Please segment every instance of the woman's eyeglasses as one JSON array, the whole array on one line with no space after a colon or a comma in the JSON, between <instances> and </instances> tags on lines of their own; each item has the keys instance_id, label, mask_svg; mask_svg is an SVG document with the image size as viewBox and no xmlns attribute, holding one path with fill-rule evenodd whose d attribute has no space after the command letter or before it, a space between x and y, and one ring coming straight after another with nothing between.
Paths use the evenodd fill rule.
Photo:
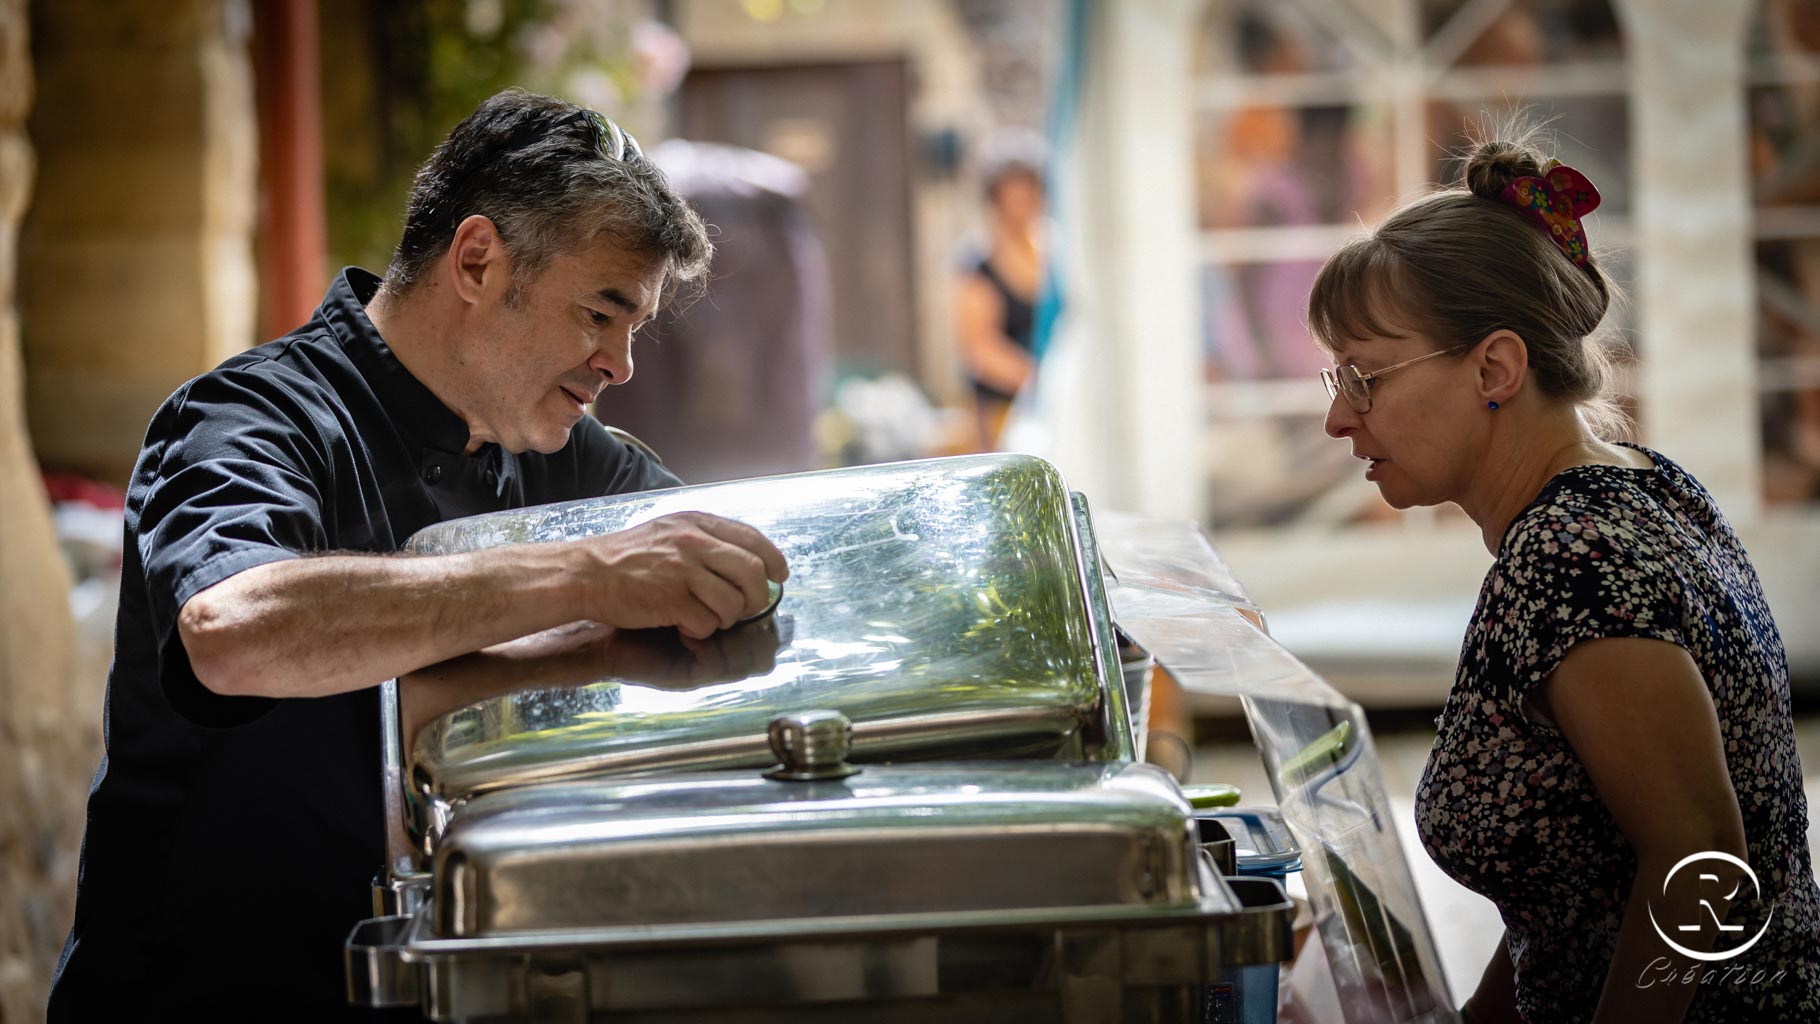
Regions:
<instances>
[{"instance_id":1,"label":"woman's eyeglasses","mask_svg":"<svg viewBox=\"0 0 1820 1024\"><path fill-rule=\"evenodd\" d=\"M1392 365L1376 371L1362 371L1354 365L1344 365L1319 371L1330 400L1344 395L1350 408L1361 414L1369 412L1372 404L1370 382L1393 371L1433 357L1448 354L1448 350L1437 350Z\"/></svg>"}]
</instances>

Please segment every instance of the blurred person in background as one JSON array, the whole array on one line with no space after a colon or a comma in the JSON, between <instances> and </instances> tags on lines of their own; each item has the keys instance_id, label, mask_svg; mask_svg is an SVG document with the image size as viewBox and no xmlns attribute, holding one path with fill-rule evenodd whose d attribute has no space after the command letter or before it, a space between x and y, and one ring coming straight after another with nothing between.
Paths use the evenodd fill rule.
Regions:
<instances>
[{"instance_id":1,"label":"blurred person in background","mask_svg":"<svg viewBox=\"0 0 1820 1024\"><path fill-rule=\"evenodd\" d=\"M1045 191L1040 158L1032 146L1006 141L999 147L1009 151L989 157L983 177L987 209L988 240L984 255L967 260L955 288L955 327L963 365L972 387L982 448L995 449L1013 400L1035 375L1033 348L1036 325L1036 306L1044 273L1043 230Z\"/></svg>"},{"instance_id":2,"label":"blurred person in background","mask_svg":"<svg viewBox=\"0 0 1820 1024\"><path fill-rule=\"evenodd\" d=\"M106 753L91 789L75 918L49 1001L50 1022L372 1019L346 1005L341 943L371 908L369 884L384 863L378 684L431 664L584 619L619 628L673 627L693 641L760 611L787 571L778 549L749 526L690 512L588 540L427 557L393 557L415 531L469 514L676 485L677 478L585 414L601 391L631 378L633 336L675 290L703 276L712 251L704 225L630 139L601 114L512 89L489 99L452 130L416 175L402 237L383 280L356 267L341 273L310 322L183 385L155 414L128 489L122 592L106 704Z\"/></svg>"},{"instance_id":3,"label":"blurred person in background","mask_svg":"<svg viewBox=\"0 0 1820 1024\"><path fill-rule=\"evenodd\" d=\"M1588 247L1581 218L1599 203L1592 183L1521 142L1487 141L1472 152L1461 187L1412 202L1328 260L1309 295L1309 327L1338 366L1321 372L1330 398L1326 432L1349 443L1388 503L1398 508L1456 502L1478 525L1495 560L1485 579L1416 800L1418 834L1440 868L1497 904L1507 931L1463 1013L1469 1023L1820 1021L1820 900L1806 837L1808 816L1791 717L1788 667L1781 639L1748 556L1707 490L1662 453L1605 440L1612 421L1598 332L1614 289Z\"/></svg>"}]
</instances>

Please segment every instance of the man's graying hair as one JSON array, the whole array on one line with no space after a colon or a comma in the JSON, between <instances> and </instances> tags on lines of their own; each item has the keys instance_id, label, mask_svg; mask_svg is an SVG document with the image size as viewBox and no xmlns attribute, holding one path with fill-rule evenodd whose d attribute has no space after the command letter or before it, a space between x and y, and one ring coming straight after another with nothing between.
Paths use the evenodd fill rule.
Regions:
<instances>
[{"instance_id":1,"label":"man's graying hair","mask_svg":"<svg viewBox=\"0 0 1820 1024\"><path fill-rule=\"evenodd\" d=\"M384 289L405 297L448 250L458 226L470 214L491 219L513 261L512 298L556 256L575 253L603 235L627 252L664 262L664 301L684 287L697 285L705 279L713 249L701 217L671 189L664 175L650 160L630 151L623 160L604 155L593 118L571 103L510 88L490 98L454 128L417 172L407 203L404 231L385 274Z\"/></svg>"}]
</instances>

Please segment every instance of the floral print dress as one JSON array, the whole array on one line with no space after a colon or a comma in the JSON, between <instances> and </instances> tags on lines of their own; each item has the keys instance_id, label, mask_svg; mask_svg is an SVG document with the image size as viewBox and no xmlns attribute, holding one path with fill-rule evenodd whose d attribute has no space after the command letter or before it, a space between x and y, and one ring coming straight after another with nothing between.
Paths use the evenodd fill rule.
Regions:
<instances>
[{"instance_id":1,"label":"floral print dress","mask_svg":"<svg viewBox=\"0 0 1820 1024\"><path fill-rule=\"evenodd\" d=\"M1809 820L1793 733L1786 656L1757 577L1735 533L1702 486L1674 462L1640 447L1655 467L1580 466L1559 473L1510 525L1484 582L1417 796L1417 825L1424 845L1442 870L1498 905L1516 972L1517 1006L1529 1024L1588 1021L1597 1007L1637 867L1637 857L1598 795L1580 759L1531 698L1577 641L1606 637L1650 637L1682 646L1699 666L1712 696L1762 898L1752 901L1748 879L1724 922L1747 927L1719 944L1729 949L1770 924L1756 945L1734 958L1707 963L1686 1021L1820 1021L1820 900L1805 834Z\"/></svg>"}]
</instances>

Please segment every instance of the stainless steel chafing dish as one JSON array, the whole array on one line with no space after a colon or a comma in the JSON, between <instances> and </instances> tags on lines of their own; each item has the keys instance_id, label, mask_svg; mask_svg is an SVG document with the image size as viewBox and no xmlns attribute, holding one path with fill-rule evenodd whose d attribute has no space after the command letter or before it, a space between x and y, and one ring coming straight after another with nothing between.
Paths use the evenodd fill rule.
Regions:
<instances>
[{"instance_id":1,"label":"stainless steel chafing dish","mask_svg":"<svg viewBox=\"0 0 1820 1024\"><path fill-rule=\"evenodd\" d=\"M1046 462L1023 456L980 456L734 482L549 506L441 524L415 536L411 551L437 553L601 534L684 509L728 514L764 530L788 556L793 572L774 615L687 646L668 631L619 631L583 624L403 677L383 691L389 859L375 887L377 916L357 927L347 942L350 1000L368 1006L419 1004L435 1020L936 1019L1197 1020L1221 971L1288 957L1289 905L1273 881L1221 879L1196 846L1191 810L1170 776L1139 762L1087 506Z\"/></svg>"}]
</instances>

